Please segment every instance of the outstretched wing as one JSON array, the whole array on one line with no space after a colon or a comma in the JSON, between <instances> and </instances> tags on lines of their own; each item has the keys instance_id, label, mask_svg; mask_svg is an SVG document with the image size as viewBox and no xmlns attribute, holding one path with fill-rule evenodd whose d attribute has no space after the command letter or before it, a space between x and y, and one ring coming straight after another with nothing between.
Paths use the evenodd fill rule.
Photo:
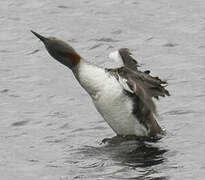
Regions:
<instances>
[{"instance_id":1,"label":"outstretched wing","mask_svg":"<svg viewBox=\"0 0 205 180\"><path fill-rule=\"evenodd\" d=\"M166 82L161 80L157 77L153 77L149 74L150 73L138 71L140 70L135 71L126 67L122 67L120 68L114 69L110 69L106 70L108 71L114 76L115 76L118 81L124 90L132 94L137 96L155 113L156 111L154 103L152 99L154 97L155 99L159 99L159 97L163 97L168 96L170 95L169 91L166 88L167 84Z\"/></svg>"},{"instance_id":2,"label":"outstretched wing","mask_svg":"<svg viewBox=\"0 0 205 180\"><path fill-rule=\"evenodd\" d=\"M128 48L122 48L118 51L115 51L110 53L109 56L109 58L114 60L117 64L121 66L125 66L131 69L136 70L137 70L138 66L139 67L138 63L134 58L131 53L130 53Z\"/></svg>"},{"instance_id":3,"label":"outstretched wing","mask_svg":"<svg viewBox=\"0 0 205 180\"><path fill-rule=\"evenodd\" d=\"M138 67L140 67L136 59L134 59L134 58L130 52L128 48L122 48L119 50L119 54L123 62L124 66L133 70L137 70Z\"/></svg>"},{"instance_id":4,"label":"outstretched wing","mask_svg":"<svg viewBox=\"0 0 205 180\"><path fill-rule=\"evenodd\" d=\"M157 99L159 98L159 96L163 97L167 95L168 96L170 95L168 91L164 88L168 85L166 81L162 81L159 77L154 77L150 75L150 71L149 70L143 71L138 70L139 65L137 61L132 57L132 55L127 48L121 48L118 52L121 59L124 65L123 67L115 69L110 69L110 71L111 71L118 76L117 78L119 82L124 88L124 89L137 94L137 90L138 92L140 88L142 90L145 95L151 98L153 97Z\"/></svg>"},{"instance_id":5,"label":"outstretched wing","mask_svg":"<svg viewBox=\"0 0 205 180\"><path fill-rule=\"evenodd\" d=\"M131 54L128 49L123 48L119 50L119 53L124 64L124 66L119 68L113 69L107 69L110 73L112 75L116 78L126 94L130 97L131 97L134 103L133 115L134 114L135 114L137 118L146 128L150 130L150 135L152 135L160 132L161 130L155 118L155 115L157 115L155 104L153 100L153 98L158 99L161 97L169 96L170 94L166 88L167 84L164 80L163 82L159 77L154 77L150 75L150 70L144 71L137 70L139 66L136 60L131 56Z\"/></svg>"}]
</instances>

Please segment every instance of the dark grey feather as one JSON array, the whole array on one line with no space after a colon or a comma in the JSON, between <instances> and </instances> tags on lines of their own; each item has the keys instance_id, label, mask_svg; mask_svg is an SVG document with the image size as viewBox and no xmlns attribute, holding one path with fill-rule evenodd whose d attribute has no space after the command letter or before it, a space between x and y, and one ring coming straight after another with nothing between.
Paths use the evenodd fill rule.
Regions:
<instances>
[{"instance_id":1,"label":"dark grey feather","mask_svg":"<svg viewBox=\"0 0 205 180\"><path fill-rule=\"evenodd\" d=\"M132 54L130 53L128 48L121 48L119 51L119 53L122 59L125 66L131 69L136 70L137 70L138 67L140 67L137 61L131 56Z\"/></svg>"},{"instance_id":2,"label":"dark grey feather","mask_svg":"<svg viewBox=\"0 0 205 180\"><path fill-rule=\"evenodd\" d=\"M169 91L164 87L168 86L166 81L162 81L159 77L154 77L150 75L150 71L148 70L143 72L139 70L138 69L139 66L136 60L135 60L130 56L129 51L129 50L124 48L119 51L124 63L124 67L122 67L114 69L107 69L108 72L115 77L122 86L126 95L128 95L128 97L132 99L133 103L133 113L144 127L149 130L150 134L150 136L156 135L156 134L161 132L162 131L155 118L157 114L157 112L155 104L153 100L153 98L158 99L161 97L169 96L170 95ZM126 80L122 82L127 84L131 91L127 91L127 90L120 80L120 78Z\"/></svg>"}]
</instances>

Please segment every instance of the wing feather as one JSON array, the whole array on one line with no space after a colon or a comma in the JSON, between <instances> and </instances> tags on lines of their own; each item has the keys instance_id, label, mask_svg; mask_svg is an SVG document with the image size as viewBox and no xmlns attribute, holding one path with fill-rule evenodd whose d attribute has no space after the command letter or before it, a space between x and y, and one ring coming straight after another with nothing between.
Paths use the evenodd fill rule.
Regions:
<instances>
[{"instance_id":1,"label":"wing feather","mask_svg":"<svg viewBox=\"0 0 205 180\"><path fill-rule=\"evenodd\" d=\"M139 65L136 59L134 59L134 58L130 52L128 48L121 48L119 51L119 53L121 57L124 64L124 66L125 66L131 69L136 70L138 70L136 69L140 66Z\"/></svg>"},{"instance_id":2,"label":"wing feather","mask_svg":"<svg viewBox=\"0 0 205 180\"><path fill-rule=\"evenodd\" d=\"M133 59L130 55L128 50L123 49L124 54L122 56L122 48L120 54L124 64L124 66L119 68L113 69L107 69L108 72L116 78L124 91L128 96L132 98L134 104L133 109L133 114L136 116L140 123L144 125L149 131L150 136L154 136L157 134L162 132L162 130L158 124L156 120L157 112L155 104L152 98L158 99L161 97L170 96L169 92L166 88L167 82L162 80L158 77L154 77L150 75L150 71L148 70L143 72L143 71L138 70L139 65L138 65L137 61Z\"/></svg>"}]
</instances>

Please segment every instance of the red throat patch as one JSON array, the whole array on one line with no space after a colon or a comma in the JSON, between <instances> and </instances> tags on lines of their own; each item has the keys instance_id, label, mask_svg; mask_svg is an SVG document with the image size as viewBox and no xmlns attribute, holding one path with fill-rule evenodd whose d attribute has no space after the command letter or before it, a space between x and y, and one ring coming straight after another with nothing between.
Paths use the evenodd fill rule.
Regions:
<instances>
[{"instance_id":1,"label":"red throat patch","mask_svg":"<svg viewBox=\"0 0 205 180\"><path fill-rule=\"evenodd\" d=\"M76 65L80 62L81 56L76 53L69 53L68 55L70 60L71 59L72 60L72 64L75 66Z\"/></svg>"}]
</instances>

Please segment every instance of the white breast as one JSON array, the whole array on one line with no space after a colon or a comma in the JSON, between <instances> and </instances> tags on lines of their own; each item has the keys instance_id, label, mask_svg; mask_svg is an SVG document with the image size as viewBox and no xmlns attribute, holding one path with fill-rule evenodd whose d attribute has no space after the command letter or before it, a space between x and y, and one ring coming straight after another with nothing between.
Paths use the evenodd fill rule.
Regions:
<instances>
[{"instance_id":1,"label":"white breast","mask_svg":"<svg viewBox=\"0 0 205 180\"><path fill-rule=\"evenodd\" d=\"M125 95L121 87L117 81L113 76L111 76L106 79L104 86L100 93L100 95L98 99L93 99L93 101L96 107L99 112L104 118L105 120L115 132L119 135L132 135L134 134L138 136L146 136L147 132L145 128L141 125L133 114L132 115L133 104L132 100Z\"/></svg>"}]
</instances>

